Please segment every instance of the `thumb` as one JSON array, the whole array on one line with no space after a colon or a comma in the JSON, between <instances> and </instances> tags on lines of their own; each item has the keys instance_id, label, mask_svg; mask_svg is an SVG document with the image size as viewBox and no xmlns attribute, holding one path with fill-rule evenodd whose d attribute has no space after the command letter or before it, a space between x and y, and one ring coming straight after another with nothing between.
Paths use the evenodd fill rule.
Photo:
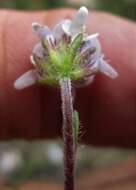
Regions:
<instances>
[{"instance_id":1,"label":"thumb","mask_svg":"<svg viewBox=\"0 0 136 190\"><path fill-rule=\"evenodd\" d=\"M98 74L93 84L83 89L77 90L75 106L79 112L84 131L88 132L84 135L83 140L88 143L103 145L126 146L136 147L136 111L135 90L136 72L135 63L136 55L134 51L136 48L136 36L135 38L136 27L134 23L103 13L93 13L88 17L87 27L88 33L96 32L100 32L100 39L104 52L111 61L111 65L116 68L119 74L118 79L114 81L109 79L102 75ZM39 22L47 25L52 26L63 18L70 17L74 14L74 10L64 9L45 12L28 12L6 11L0 11L0 63L0 116L1 126L0 139L23 138L31 139L52 137L56 137L61 132L61 112L60 108L61 104L60 99L59 92L52 88L46 87L43 88L35 86L21 91L16 91L13 87L13 83L21 74L30 69L31 65L29 59L33 47L37 40L32 34L31 27L31 22Z\"/></svg>"}]
</instances>

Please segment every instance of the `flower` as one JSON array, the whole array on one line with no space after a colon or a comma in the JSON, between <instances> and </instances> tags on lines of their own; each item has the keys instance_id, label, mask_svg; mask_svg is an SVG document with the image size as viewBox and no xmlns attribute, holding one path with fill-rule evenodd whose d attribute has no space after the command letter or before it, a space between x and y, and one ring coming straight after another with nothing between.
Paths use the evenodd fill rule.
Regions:
<instances>
[{"instance_id":1,"label":"flower","mask_svg":"<svg viewBox=\"0 0 136 190\"><path fill-rule=\"evenodd\" d=\"M34 69L29 70L15 81L14 85L16 89L22 89L36 83L54 85L58 85L61 78L65 78L66 77L72 80L73 84L79 84L83 83L83 85L92 82L95 74L99 71L112 78L116 78L118 74L104 59L104 56L101 51L101 47L100 43L98 39L99 34L98 33L88 36L86 33L86 26L85 26L87 15L88 17L88 11L86 7L81 7L76 14L72 21L67 19L63 20L54 27L52 31L50 30L48 26L41 25L37 23L32 23L33 32L40 37L40 43L36 44L30 57L31 62L33 65Z\"/></svg>"}]
</instances>

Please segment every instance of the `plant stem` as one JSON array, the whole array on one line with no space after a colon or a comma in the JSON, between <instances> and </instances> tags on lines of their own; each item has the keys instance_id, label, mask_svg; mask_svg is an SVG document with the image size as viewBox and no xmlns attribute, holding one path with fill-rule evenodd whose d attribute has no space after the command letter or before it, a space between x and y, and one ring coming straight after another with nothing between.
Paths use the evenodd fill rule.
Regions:
<instances>
[{"instance_id":1,"label":"plant stem","mask_svg":"<svg viewBox=\"0 0 136 190\"><path fill-rule=\"evenodd\" d=\"M62 103L63 124L63 131L64 149L64 175L65 177L64 190L74 190L74 171L75 153L74 142L73 138L72 127L73 106L72 100L71 85L71 81L69 78L65 78L60 80L61 95Z\"/></svg>"}]
</instances>

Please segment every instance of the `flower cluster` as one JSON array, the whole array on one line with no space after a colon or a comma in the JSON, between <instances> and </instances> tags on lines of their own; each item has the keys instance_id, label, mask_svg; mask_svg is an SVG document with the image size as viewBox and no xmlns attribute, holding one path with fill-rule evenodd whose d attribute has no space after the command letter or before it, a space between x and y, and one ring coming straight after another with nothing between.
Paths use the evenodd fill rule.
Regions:
<instances>
[{"instance_id":1,"label":"flower cluster","mask_svg":"<svg viewBox=\"0 0 136 190\"><path fill-rule=\"evenodd\" d=\"M41 25L37 23L32 23L33 32L40 37L40 42L34 47L31 57L30 55L31 62L35 68L28 71L16 80L14 85L16 89L22 89L33 84L38 83L44 84L55 85L59 84L60 79L65 78L70 78L74 84L80 84L80 82L84 84L92 81L97 71L99 71L103 73L112 78L117 77L117 72L104 60L104 56L101 52L101 48L100 43L98 39L98 33L88 36L86 32L86 26L85 28L86 19L88 15L88 11L86 7L81 7L76 14L72 21L67 19L63 20L54 27L52 31L47 26Z\"/></svg>"}]
</instances>

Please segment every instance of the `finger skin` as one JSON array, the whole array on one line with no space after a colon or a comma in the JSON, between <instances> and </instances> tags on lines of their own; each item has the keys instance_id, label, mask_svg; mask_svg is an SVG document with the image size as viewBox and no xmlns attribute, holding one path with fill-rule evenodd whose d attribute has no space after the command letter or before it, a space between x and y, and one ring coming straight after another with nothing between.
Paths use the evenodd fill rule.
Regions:
<instances>
[{"instance_id":1,"label":"finger skin","mask_svg":"<svg viewBox=\"0 0 136 190\"><path fill-rule=\"evenodd\" d=\"M129 21L103 13L91 12L87 21L87 29L88 33L100 32L100 40L103 48L103 52L110 61L111 65L118 71L119 75L118 79L112 80L101 74L97 74L94 83L86 87L82 88L76 90L76 96L74 104L75 108L79 111L83 134L82 141L90 144L106 146L136 147L136 87L135 83L136 79L136 68L135 64L136 56L135 52L136 46L136 25ZM52 26L63 18L72 18L75 12L74 10L64 9L45 12L21 12L5 10L0 11L0 80L0 140L22 138L33 140L31 139L54 138L61 134L61 125L62 121L61 114L61 103L59 89L52 88L47 86L44 87L36 85L21 91L15 90L13 86L14 81L22 74L29 69L32 68L29 59L33 46L38 41L37 37L32 34L31 27L31 22L38 22L43 23L52 27Z\"/></svg>"}]
</instances>

